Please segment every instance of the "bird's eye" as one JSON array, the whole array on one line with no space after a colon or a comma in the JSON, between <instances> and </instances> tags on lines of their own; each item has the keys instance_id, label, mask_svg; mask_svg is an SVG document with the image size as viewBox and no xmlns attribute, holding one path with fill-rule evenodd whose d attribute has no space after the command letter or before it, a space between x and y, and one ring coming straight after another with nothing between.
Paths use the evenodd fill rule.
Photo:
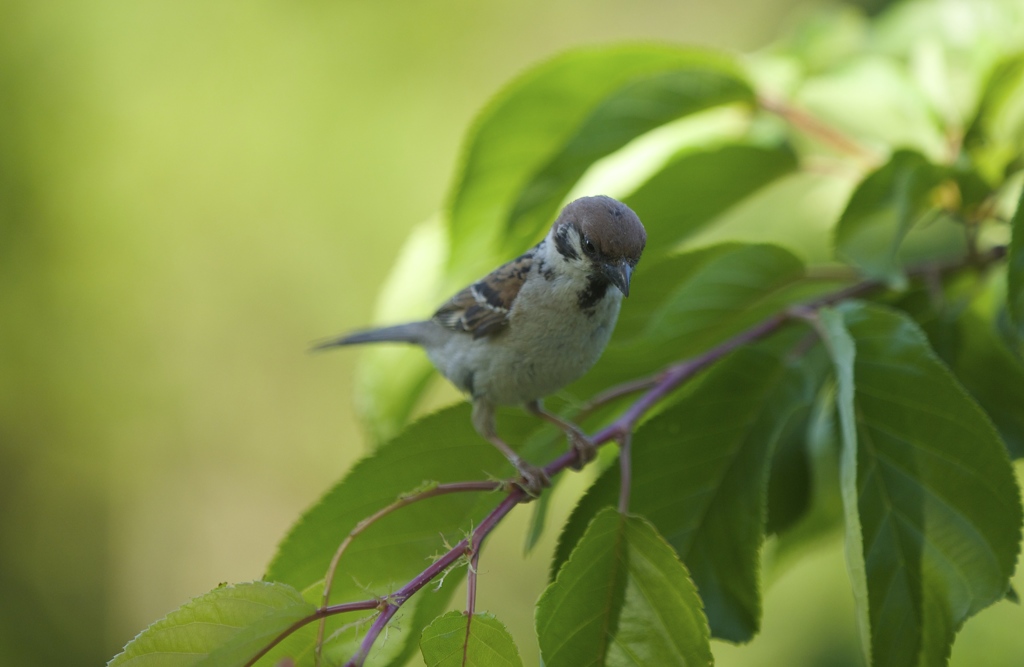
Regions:
<instances>
[{"instance_id":1,"label":"bird's eye","mask_svg":"<svg viewBox=\"0 0 1024 667\"><path fill-rule=\"evenodd\" d=\"M588 238L584 237L583 242L585 252L592 255L597 251L593 243Z\"/></svg>"}]
</instances>

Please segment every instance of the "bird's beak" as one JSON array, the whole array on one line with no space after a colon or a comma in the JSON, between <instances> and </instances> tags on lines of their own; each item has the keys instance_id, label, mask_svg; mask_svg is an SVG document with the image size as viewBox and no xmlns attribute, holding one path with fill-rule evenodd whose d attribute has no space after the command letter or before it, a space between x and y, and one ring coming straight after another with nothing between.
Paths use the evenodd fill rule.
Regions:
<instances>
[{"instance_id":1,"label":"bird's beak","mask_svg":"<svg viewBox=\"0 0 1024 667\"><path fill-rule=\"evenodd\" d=\"M616 264L608 263L602 265L602 271L605 277L622 292L623 295L628 297L629 293L629 289L633 268L625 259Z\"/></svg>"}]
</instances>

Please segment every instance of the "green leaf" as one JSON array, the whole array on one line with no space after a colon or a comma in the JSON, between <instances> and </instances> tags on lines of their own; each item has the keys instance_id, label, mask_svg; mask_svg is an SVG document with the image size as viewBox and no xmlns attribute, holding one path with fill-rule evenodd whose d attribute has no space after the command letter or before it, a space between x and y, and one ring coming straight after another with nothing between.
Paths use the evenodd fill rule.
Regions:
<instances>
[{"instance_id":1,"label":"green leaf","mask_svg":"<svg viewBox=\"0 0 1024 667\"><path fill-rule=\"evenodd\" d=\"M672 549L649 523L642 518L622 515L612 509L605 509L594 518L569 558L539 600L536 615L537 628L544 666L551 667L584 665L635 666L710 665L712 661L707 624L694 586Z\"/></svg>"},{"instance_id":2,"label":"green leaf","mask_svg":"<svg viewBox=\"0 0 1024 667\"><path fill-rule=\"evenodd\" d=\"M440 483L511 476L513 470L506 459L472 429L468 405L460 405L424 418L353 467L346 478L303 515L282 542L265 579L284 582L302 591L306 598L319 603L327 568L341 541L361 521L428 481ZM354 540L341 560L332 585L331 602L345 602L391 593L425 568L432 558L463 538L467 528L480 520L500 499L493 493L458 493L424 500L392 513L365 530ZM401 645L400 656L415 650L415 638L423 626L442 612L463 570L456 569L439 592L429 587L417 594L403 625L405 631L389 640L389 650ZM499 416L499 430L515 446L529 430L537 427L537 419L518 410ZM336 640L340 644L355 641L363 629L352 627ZM349 620L331 618L328 633Z\"/></svg>"},{"instance_id":3,"label":"green leaf","mask_svg":"<svg viewBox=\"0 0 1024 667\"><path fill-rule=\"evenodd\" d=\"M550 509L552 493L545 493L541 497L534 501L529 526L524 541L523 555L529 554L539 541L543 534L546 525L548 513Z\"/></svg>"},{"instance_id":4,"label":"green leaf","mask_svg":"<svg viewBox=\"0 0 1024 667\"><path fill-rule=\"evenodd\" d=\"M824 10L816 10L794 26L780 41L775 48L796 58L808 73L826 72L841 66L846 61L863 52L864 43L868 37L870 25L867 18L861 11L845 5L836 5Z\"/></svg>"},{"instance_id":5,"label":"green leaf","mask_svg":"<svg viewBox=\"0 0 1024 667\"><path fill-rule=\"evenodd\" d=\"M997 281L1003 274L996 272L986 277L980 292L977 276L963 276L946 281L941 295L937 295L932 288L925 286L910 290L892 304L906 312L921 326L934 350L993 421L1012 458L1024 457L1024 372L1024 362L1007 347L1006 332L997 330L991 310L1004 313L996 302L1004 296Z\"/></svg>"},{"instance_id":6,"label":"green leaf","mask_svg":"<svg viewBox=\"0 0 1024 667\"><path fill-rule=\"evenodd\" d=\"M892 147L904 147L921 153L937 161L948 154L948 142L935 111L915 83L908 67L897 58L862 53L859 57L803 82L797 91L795 105L865 146L885 153Z\"/></svg>"},{"instance_id":7,"label":"green leaf","mask_svg":"<svg viewBox=\"0 0 1024 667\"><path fill-rule=\"evenodd\" d=\"M854 373L856 357L855 341L847 329L845 321L839 312L829 307L819 310L820 331L835 365L836 393L835 397L840 424L840 439L843 444L840 460L840 487L844 516L846 560L856 607L857 617L864 654L871 665L873 642L871 604L868 586L864 529L858 509L858 469L857 426L855 410L855 388Z\"/></svg>"},{"instance_id":8,"label":"green leaf","mask_svg":"<svg viewBox=\"0 0 1024 667\"><path fill-rule=\"evenodd\" d=\"M809 509L812 497L812 465L807 448L807 433L812 406L808 404L796 409L780 431L772 458L767 489L767 509L765 533L776 534L785 531L799 521Z\"/></svg>"},{"instance_id":9,"label":"green leaf","mask_svg":"<svg viewBox=\"0 0 1024 667\"><path fill-rule=\"evenodd\" d=\"M490 614L473 614L472 623L463 612L452 611L439 617L423 630L420 640L420 646L424 661L428 667L522 667L522 662L513 639L503 624Z\"/></svg>"},{"instance_id":10,"label":"green leaf","mask_svg":"<svg viewBox=\"0 0 1024 667\"><path fill-rule=\"evenodd\" d=\"M1002 182L1007 169L1014 161L1019 160L1024 148L1024 53L1018 53L1004 59L994 67L986 82L976 114L964 138L964 145L989 181L993 183Z\"/></svg>"},{"instance_id":11,"label":"green leaf","mask_svg":"<svg viewBox=\"0 0 1024 667\"><path fill-rule=\"evenodd\" d=\"M954 358L947 361L959 379L992 420L1013 458L1024 458L1024 365L1006 347L993 329L991 324L970 311L964 315L956 325L958 340Z\"/></svg>"},{"instance_id":12,"label":"green leaf","mask_svg":"<svg viewBox=\"0 0 1024 667\"><path fill-rule=\"evenodd\" d=\"M899 255L900 246L910 229L931 207L930 194L946 175L945 170L932 164L920 154L904 150L895 153L887 164L865 178L854 192L836 227L836 254L842 259L858 267L869 277L880 278L898 284L903 280Z\"/></svg>"},{"instance_id":13,"label":"green leaf","mask_svg":"<svg viewBox=\"0 0 1024 667\"><path fill-rule=\"evenodd\" d=\"M253 582L220 587L187 603L150 626L130 642L125 649L108 663L108 667L170 667L198 665L224 667L244 664L296 622L313 614L315 607L303 599L298 591L284 584L264 582Z\"/></svg>"},{"instance_id":14,"label":"green leaf","mask_svg":"<svg viewBox=\"0 0 1024 667\"><path fill-rule=\"evenodd\" d=\"M632 45L575 50L557 57L526 73L503 90L478 118L464 150L460 172L450 197L451 267L460 278L469 279L489 271L497 257L524 249L549 225L570 188L594 161L620 148L633 139L669 121L710 107L737 102L753 105L753 92L738 68L727 56L699 50L650 45Z\"/></svg>"},{"instance_id":15,"label":"green leaf","mask_svg":"<svg viewBox=\"0 0 1024 667\"><path fill-rule=\"evenodd\" d=\"M769 147L739 144L687 151L679 154L624 201L634 210L640 213L650 239L658 241L645 248L645 264L661 254L668 253L675 245L698 231L722 213L769 183L795 170L797 166L796 156L787 145Z\"/></svg>"},{"instance_id":16,"label":"green leaf","mask_svg":"<svg viewBox=\"0 0 1024 667\"><path fill-rule=\"evenodd\" d=\"M805 281L804 267L800 260L787 250L772 245L727 243L670 257L649 266L642 263L635 274L630 298L624 301L615 333L601 359L587 375L568 389L574 396L586 396L617 383L655 372L668 363L700 353L785 307L827 290L828 283Z\"/></svg>"},{"instance_id":17,"label":"green leaf","mask_svg":"<svg viewBox=\"0 0 1024 667\"><path fill-rule=\"evenodd\" d=\"M1009 252L1007 282L1007 310L1011 320L1016 326L1017 335L1024 341L1024 192L1021 197L1011 223L1012 235Z\"/></svg>"},{"instance_id":18,"label":"green leaf","mask_svg":"<svg viewBox=\"0 0 1024 667\"><path fill-rule=\"evenodd\" d=\"M1017 554L1022 513L1019 494L1008 457L988 419L931 351L921 330L905 315L865 304L852 304L841 312L822 310L822 330L833 354L839 384L838 405L843 428L843 489L848 521L861 531L848 530L851 575L862 618L866 615L873 665L945 664L955 633L969 616L1005 596Z\"/></svg>"},{"instance_id":19,"label":"green leaf","mask_svg":"<svg viewBox=\"0 0 1024 667\"><path fill-rule=\"evenodd\" d=\"M899 301L900 308L909 312L922 327L934 349L993 421L1012 458L1024 457L1024 390L1024 364L1009 350L989 319L972 307L963 312L949 312L948 307L936 312L929 296L912 292Z\"/></svg>"},{"instance_id":20,"label":"green leaf","mask_svg":"<svg viewBox=\"0 0 1024 667\"><path fill-rule=\"evenodd\" d=\"M815 376L804 367L785 362L786 349L761 346L739 350L711 370L706 378L683 398L639 429L634 438L630 510L653 522L686 564L702 595L713 635L732 641L748 641L758 630L761 610L758 580L758 557L763 539L767 477L771 453L778 438L804 417L814 394ZM563 530L555 556L555 570L565 562L588 522L600 509L618 501L620 469L608 469L581 500Z\"/></svg>"},{"instance_id":21,"label":"green leaf","mask_svg":"<svg viewBox=\"0 0 1024 667\"><path fill-rule=\"evenodd\" d=\"M357 523L428 481L439 483L510 476L513 470L507 460L472 429L469 405L460 404L425 417L354 466L345 478L300 518L281 544L265 576L271 580L284 582L303 590L320 582L339 543ZM439 549L438 522L455 526L444 537L457 542L468 518L497 504L495 495L484 493L460 493L434 498L405 507L366 530L346 553L343 567L366 584L375 581L382 585L397 582L424 569L423 559ZM518 410L500 414L499 430L515 445L529 429L537 427L537 419ZM386 542L388 557L386 564L380 557Z\"/></svg>"},{"instance_id":22,"label":"green leaf","mask_svg":"<svg viewBox=\"0 0 1024 667\"><path fill-rule=\"evenodd\" d=\"M807 491L801 478L797 482L801 500L807 503L797 521L778 524L778 519L773 519L774 485L784 483L772 476L769 483L767 532L778 526L774 540L766 543L762 559L762 587L767 588L783 573L800 563L803 556L822 546L842 531L844 525L839 470L840 447L835 414L835 382L827 378L818 391L810 410L803 449L805 458L802 464L807 467ZM831 363L821 346L817 346L808 352L808 357L826 364ZM776 460L783 453L786 442L781 439L776 448Z\"/></svg>"}]
</instances>

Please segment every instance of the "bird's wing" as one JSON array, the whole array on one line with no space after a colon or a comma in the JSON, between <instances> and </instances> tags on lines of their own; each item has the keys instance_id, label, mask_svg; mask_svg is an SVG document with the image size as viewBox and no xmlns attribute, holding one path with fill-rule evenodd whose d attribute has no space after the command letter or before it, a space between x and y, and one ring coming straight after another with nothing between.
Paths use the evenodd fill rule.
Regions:
<instances>
[{"instance_id":1,"label":"bird's wing","mask_svg":"<svg viewBox=\"0 0 1024 667\"><path fill-rule=\"evenodd\" d=\"M514 302L532 267L534 251L531 251L501 266L480 280L457 293L433 315L433 319L449 330L469 333L475 338L497 335L508 325L508 318Z\"/></svg>"}]
</instances>

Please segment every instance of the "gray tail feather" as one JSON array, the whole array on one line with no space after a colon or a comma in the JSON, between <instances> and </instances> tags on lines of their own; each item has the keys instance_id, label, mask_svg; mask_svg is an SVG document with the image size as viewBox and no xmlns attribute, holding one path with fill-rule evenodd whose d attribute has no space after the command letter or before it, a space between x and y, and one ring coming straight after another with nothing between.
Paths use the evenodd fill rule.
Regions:
<instances>
[{"instance_id":1,"label":"gray tail feather","mask_svg":"<svg viewBox=\"0 0 1024 667\"><path fill-rule=\"evenodd\" d=\"M387 342L402 342L416 344L423 343L424 322L414 322L356 332L314 344L311 351L318 351L334 347L368 343Z\"/></svg>"}]
</instances>

